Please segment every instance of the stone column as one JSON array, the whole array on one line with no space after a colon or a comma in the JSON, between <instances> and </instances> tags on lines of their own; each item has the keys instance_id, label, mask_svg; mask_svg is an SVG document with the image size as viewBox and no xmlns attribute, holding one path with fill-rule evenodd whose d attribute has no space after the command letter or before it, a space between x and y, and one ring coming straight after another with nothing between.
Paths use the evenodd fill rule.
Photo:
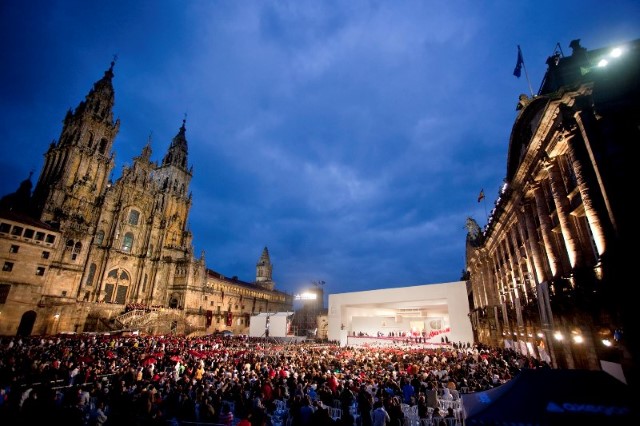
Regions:
<instances>
[{"instance_id":1,"label":"stone column","mask_svg":"<svg viewBox=\"0 0 640 426\"><path fill-rule=\"evenodd\" d=\"M506 264L501 244L497 242L495 250L495 259L496 269L498 284L498 289L502 297L501 300L502 301L510 300L510 294L508 293L509 285L505 277L504 265Z\"/></svg>"},{"instance_id":2,"label":"stone column","mask_svg":"<svg viewBox=\"0 0 640 426\"><path fill-rule=\"evenodd\" d=\"M600 368L599 358L596 349L596 343L594 336L593 323L592 325L593 318L588 315L581 314L582 319L580 329L582 336L584 340L581 345L580 350L584 350L589 370L599 370Z\"/></svg>"},{"instance_id":3,"label":"stone column","mask_svg":"<svg viewBox=\"0 0 640 426\"><path fill-rule=\"evenodd\" d=\"M609 219L615 233L618 233L616 217L614 214L602 177L596 157L591 147L591 142L588 135L599 133L594 129L586 129L589 122L588 118L586 124L582 114L586 114L586 110L582 112L576 112L574 116L585 147L588 153L603 199L605 205L609 216Z\"/></svg>"},{"instance_id":4,"label":"stone column","mask_svg":"<svg viewBox=\"0 0 640 426\"><path fill-rule=\"evenodd\" d=\"M537 286L538 282L536 276L533 258L533 254L528 240L526 236L524 218L521 211L517 209L516 216L518 221L515 225L515 233L517 231L522 245L520 249L524 251L523 257L526 267L526 272L524 272L521 265L521 269L523 280L523 290L526 296L527 303L531 303L537 300Z\"/></svg>"},{"instance_id":5,"label":"stone column","mask_svg":"<svg viewBox=\"0 0 640 426\"><path fill-rule=\"evenodd\" d=\"M602 218L598 210L594 205L594 201L592 191L587 178L588 171L581 159L576 146L575 136L568 139L567 143L569 160L575 176L578 188L585 211L585 216L589 225L596 247L599 257L606 251L606 241L604 227Z\"/></svg>"},{"instance_id":6,"label":"stone column","mask_svg":"<svg viewBox=\"0 0 640 426\"><path fill-rule=\"evenodd\" d=\"M517 267L514 261L514 254L510 249L509 238L511 235L511 228L505 231L503 243L505 252L507 253L506 259L511 272L511 281L510 285L513 289L513 301L516 314L516 322L518 334L522 332L524 328L524 325L522 315L522 308L520 303L521 291L520 285L521 281L521 273L519 270L519 264ZM517 245L515 245L515 250L517 250Z\"/></svg>"},{"instance_id":7,"label":"stone column","mask_svg":"<svg viewBox=\"0 0 640 426\"><path fill-rule=\"evenodd\" d=\"M522 241L522 245L519 244L518 235L515 233L519 232L519 225L516 221L508 231L511 239L512 246L514 247L514 265L515 263L514 271L517 275L518 285L517 284L518 296L528 301L527 288L527 281L522 268L522 262L528 263L527 256L522 254L524 250L526 252L524 240L522 235L520 232L520 241Z\"/></svg>"},{"instance_id":8,"label":"stone column","mask_svg":"<svg viewBox=\"0 0 640 426\"><path fill-rule=\"evenodd\" d=\"M558 367L554 346L553 335L554 321L550 305L549 292L549 286L547 281L541 282L538 287L538 303L541 319L541 325L547 350L551 359L551 363L554 368Z\"/></svg>"},{"instance_id":9,"label":"stone column","mask_svg":"<svg viewBox=\"0 0 640 426\"><path fill-rule=\"evenodd\" d=\"M492 266L491 264L492 273L495 283L495 288L498 292L498 297L500 310L502 314L502 322L498 321L498 326L500 330L500 335L506 331L505 329L509 330L508 329L508 322L506 314L506 305L504 291L499 269L497 266L498 264L498 255L497 250L491 258ZM501 337L504 339L504 336Z\"/></svg>"},{"instance_id":10,"label":"stone column","mask_svg":"<svg viewBox=\"0 0 640 426\"><path fill-rule=\"evenodd\" d=\"M485 278L485 271L484 262L479 260L476 264L478 287L477 306L481 306L485 307L489 304L489 300L487 292L487 284Z\"/></svg>"},{"instance_id":11,"label":"stone column","mask_svg":"<svg viewBox=\"0 0 640 426\"><path fill-rule=\"evenodd\" d=\"M502 338L502 327L499 321L495 322L496 319L495 314L495 307L501 303L497 290L497 284L494 279L494 273L492 269L492 264L491 259L487 254L484 259L483 268L483 279L485 286L487 297L487 303L486 308L487 316L494 315L494 321L496 325L495 331L489 330L490 337L497 346Z\"/></svg>"},{"instance_id":12,"label":"stone column","mask_svg":"<svg viewBox=\"0 0 640 426\"><path fill-rule=\"evenodd\" d=\"M532 254L533 266L532 275L533 273L533 278L536 282L538 284L549 279L549 274L540 248L541 243L538 237L538 233L534 219L532 215L532 205L528 202L523 205L522 217L527 231L529 247Z\"/></svg>"},{"instance_id":13,"label":"stone column","mask_svg":"<svg viewBox=\"0 0 640 426\"><path fill-rule=\"evenodd\" d=\"M533 190L535 201L535 205L540 225L541 232L546 255L548 260L548 264L551 272L551 278L557 277L561 272L561 263L553 240L552 231L552 224L544 193L539 183L533 186Z\"/></svg>"},{"instance_id":14,"label":"stone column","mask_svg":"<svg viewBox=\"0 0 640 426\"><path fill-rule=\"evenodd\" d=\"M487 297L487 305L498 305L501 301L499 296L498 283L494 279L494 274L493 272L491 259L488 255L485 259L484 266L484 279L486 287Z\"/></svg>"},{"instance_id":15,"label":"stone column","mask_svg":"<svg viewBox=\"0 0 640 426\"><path fill-rule=\"evenodd\" d=\"M564 182L558 162L559 158L553 158L544 166L548 173L551 191L554 203L556 207L556 212L563 237L564 244L572 269L583 266L583 258L579 238L570 214L570 206Z\"/></svg>"},{"instance_id":16,"label":"stone column","mask_svg":"<svg viewBox=\"0 0 640 426\"><path fill-rule=\"evenodd\" d=\"M497 250L502 261L503 268L500 271L502 283L502 290L505 295L503 303L503 317L509 333L509 339L513 340L513 333L517 331L517 324L513 324L508 314L509 310L508 306L510 303L515 310L516 302L512 289L514 285L513 279L510 277L511 273L510 268L510 260L507 254L507 250L504 245L506 240L502 239L497 244Z\"/></svg>"},{"instance_id":17,"label":"stone column","mask_svg":"<svg viewBox=\"0 0 640 426\"><path fill-rule=\"evenodd\" d=\"M478 266L477 266L479 262L476 260L471 267L467 269L470 274L469 280L471 283L473 298L473 305L478 308L481 304L480 299L480 295L482 287L482 282L480 274L478 270Z\"/></svg>"}]
</instances>

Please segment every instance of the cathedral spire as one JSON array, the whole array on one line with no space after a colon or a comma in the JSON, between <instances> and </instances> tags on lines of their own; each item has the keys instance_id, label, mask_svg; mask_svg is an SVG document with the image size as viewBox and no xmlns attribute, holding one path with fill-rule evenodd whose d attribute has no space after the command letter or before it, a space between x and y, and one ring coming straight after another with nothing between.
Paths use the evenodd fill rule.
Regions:
<instances>
[{"instance_id":1,"label":"cathedral spire","mask_svg":"<svg viewBox=\"0 0 640 426\"><path fill-rule=\"evenodd\" d=\"M34 191L34 213L38 215L42 221L60 224L65 218L73 216L81 219L82 226L86 226L98 211L78 212L79 200L83 200L82 204L90 210L95 203L99 203L109 175L114 165L112 146L119 129L120 121L113 118L113 109L115 102L115 92L112 84L114 73L115 59L101 78L95 82L83 101L79 103L75 110L70 110L65 116L61 133L57 142L52 143L45 156L45 163Z\"/></svg>"},{"instance_id":2,"label":"cathedral spire","mask_svg":"<svg viewBox=\"0 0 640 426\"><path fill-rule=\"evenodd\" d=\"M263 251L259 260L258 264L270 264L270 256L267 247L264 247Z\"/></svg>"},{"instance_id":3,"label":"cathedral spire","mask_svg":"<svg viewBox=\"0 0 640 426\"><path fill-rule=\"evenodd\" d=\"M109 152L114 138L119 128L119 120L113 121L113 109L115 102L115 94L113 83L115 59L104 73L102 78L95 82L83 101L79 103L75 110L69 110L64 119L64 127L59 140L59 146L68 146L72 145L83 146L92 151L98 149L103 155Z\"/></svg>"},{"instance_id":4,"label":"cathedral spire","mask_svg":"<svg viewBox=\"0 0 640 426\"><path fill-rule=\"evenodd\" d=\"M144 146L142 151L140 157L146 159L144 160L150 161L150 159L152 151L151 147L152 139L152 132L151 132L148 137L147 144Z\"/></svg>"},{"instance_id":5,"label":"cathedral spire","mask_svg":"<svg viewBox=\"0 0 640 426\"><path fill-rule=\"evenodd\" d=\"M115 103L115 92L113 86L114 68L115 60L111 62L109 69L105 71L103 76L100 80L96 81L84 101L80 103L76 109L75 117L91 115L94 120L112 123L113 119L113 107Z\"/></svg>"},{"instance_id":6,"label":"cathedral spire","mask_svg":"<svg viewBox=\"0 0 640 426\"><path fill-rule=\"evenodd\" d=\"M272 290L274 286L272 279L272 269L273 267L271 263L269 253L267 247L265 247L258 262L256 266L256 283L261 286L265 287Z\"/></svg>"},{"instance_id":7,"label":"cathedral spire","mask_svg":"<svg viewBox=\"0 0 640 426\"><path fill-rule=\"evenodd\" d=\"M182 120L182 125L179 130L177 135L173 139L167 153L163 159L162 166L167 166L171 165L176 166L183 170L187 170L187 158L188 150L186 136L186 118Z\"/></svg>"}]
</instances>

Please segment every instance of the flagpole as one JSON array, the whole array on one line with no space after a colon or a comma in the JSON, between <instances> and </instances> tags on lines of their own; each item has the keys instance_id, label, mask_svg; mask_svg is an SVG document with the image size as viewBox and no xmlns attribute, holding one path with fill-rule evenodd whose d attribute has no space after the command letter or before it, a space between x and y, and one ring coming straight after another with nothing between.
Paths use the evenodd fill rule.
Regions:
<instances>
[{"instance_id":1,"label":"flagpole","mask_svg":"<svg viewBox=\"0 0 640 426\"><path fill-rule=\"evenodd\" d=\"M525 76L527 80L528 85L530 90L531 97L533 98L534 96L530 80L528 74L525 62L524 63L524 59L522 62L522 67L524 68ZM518 47L518 48L520 51L521 54L521 50L519 46Z\"/></svg>"},{"instance_id":2,"label":"flagpole","mask_svg":"<svg viewBox=\"0 0 640 426\"><path fill-rule=\"evenodd\" d=\"M485 224L489 223L488 222L488 216L486 206L486 197L483 197L483 203L485 214Z\"/></svg>"},{"instance_id":3,"label":"flagpole","mask_svg":"<svg viewBox=\"0 0 640 426\"><path fill-rule=\"evenodd\" d=\"M528 73L526 67L526 66L523 62L523 66L525 74L528 84L530 91L532 99L534 96L530 80L529 79Z\"/></svg>"},{"instance_id":4,"label":"flagpole","mask_svg":"<svg viewBox=\"0 0 640 426\"><path fill-rule=\"evenodd\" d=\"M482 201L484 201L484 205L483 203L485 214L486 220L488 223L488 217L486 207L486 198L484 193L484 189L481 189L481 190L478 196L478 203Z\"/></svg>"}]
</instances>

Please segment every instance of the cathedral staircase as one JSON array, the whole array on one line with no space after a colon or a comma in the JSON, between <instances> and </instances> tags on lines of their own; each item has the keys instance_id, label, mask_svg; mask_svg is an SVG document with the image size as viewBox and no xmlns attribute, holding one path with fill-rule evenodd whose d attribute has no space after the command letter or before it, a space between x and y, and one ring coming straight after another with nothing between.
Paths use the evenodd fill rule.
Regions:
<instances>
[{"instance_id":1,"label":"cathedral staircase","mask_svg":"<svg viewBox=\"0 0 640 426\"><path fill-rule=\"evenodd\" d=\"M164 308L149 310L133 310L120 315L115 318L115 323L121 325L119 331L137 331L149 334L182 334L187 335L202 334L206 331L206 327L193 324L187 319L184 310Z\"/></svg>"}]
</instances>

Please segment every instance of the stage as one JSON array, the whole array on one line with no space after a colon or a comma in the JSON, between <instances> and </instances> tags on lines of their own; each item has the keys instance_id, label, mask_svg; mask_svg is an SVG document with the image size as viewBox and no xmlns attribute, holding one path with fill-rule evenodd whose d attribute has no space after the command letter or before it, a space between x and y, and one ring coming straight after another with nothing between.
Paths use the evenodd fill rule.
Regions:
<instances>
[{"instance_id":1,"label":"stage","mask_svg":"<svg viewBox=\"0 0 640 426\"><path fill-rule=\"evenodd\" d=\"M383 336L379 337L373 336L347 336L346 346L358 346L381 347L393 347L397 346L417 348L451 348L453 344L437 340L424 340L426 339L416 340L415 338L399 337L389 337Z\"/></svg>"},{"instance_id":2,"label":"stage","mask_svg":"<svg viewBox=\"0 0 640 426\"><path fill-rule=\"evenodd\" d=\"M418 345L434 347L455 343L466 343L473 342L473 333L469 316L469 306L465 281L447 283L431 284L409 287L381 289L329 295L328 322L327 338L331 341L339 341L341 346L355 346L370 345L399 346Z\"/></svg>"}]
</instances>

